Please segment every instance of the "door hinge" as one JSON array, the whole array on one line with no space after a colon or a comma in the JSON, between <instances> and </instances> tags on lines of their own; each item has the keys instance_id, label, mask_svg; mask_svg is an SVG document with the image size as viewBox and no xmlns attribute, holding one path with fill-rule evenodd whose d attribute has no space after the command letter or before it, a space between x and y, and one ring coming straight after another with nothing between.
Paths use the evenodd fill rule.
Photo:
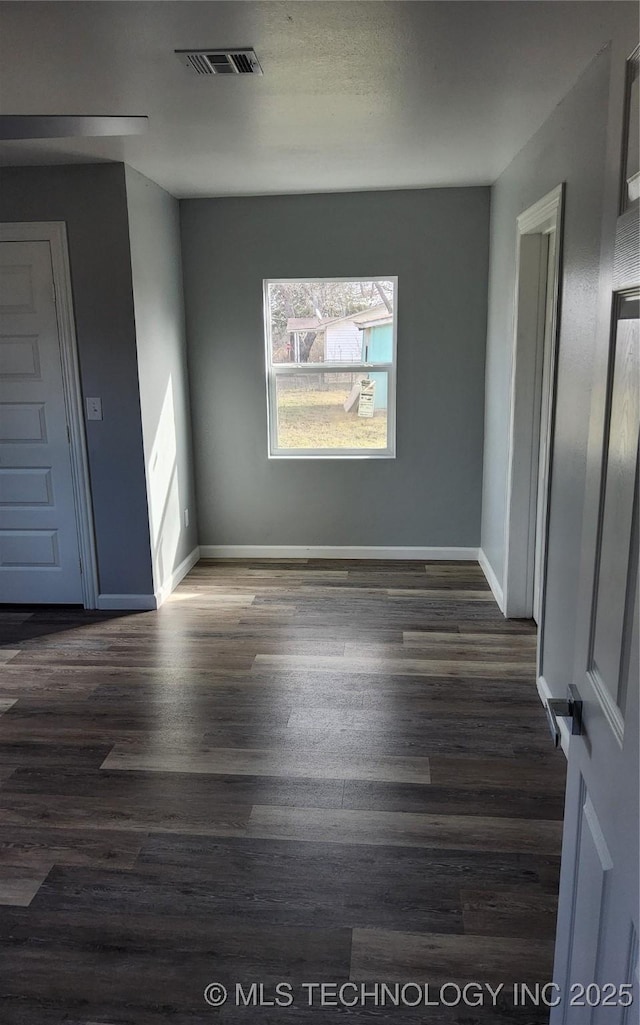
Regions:
<instances>
[{"instance_id":1,"label":"door hinge","mask_svg":"<svg viewBox=\"0 0 640 1025\"><path fill-rule=\"evenodd\" d=\"M80 557L79 560L80 574L83 575L83 565L82 560Z\"/></svg>"},{"instance_id":2,"label":"door hinge","mask_svg":"<svg viewBox=\"0 0 640 1025\"><path fill-rule=\"evenodd\" d=\"M71 444L71 436L70 427L67 423L66 428L68 443Z\"/></svg>"},{"instance_id":3,"label":"door hinge","mask_svg":"<svg viewBox=\"0 0 640 1025\"><path fill-rule=\"evenodd\" d=\"M52 297L54 305L57 305L57 297L55 283L56 282L52 281Z\"/></svg>"}]
</instances>

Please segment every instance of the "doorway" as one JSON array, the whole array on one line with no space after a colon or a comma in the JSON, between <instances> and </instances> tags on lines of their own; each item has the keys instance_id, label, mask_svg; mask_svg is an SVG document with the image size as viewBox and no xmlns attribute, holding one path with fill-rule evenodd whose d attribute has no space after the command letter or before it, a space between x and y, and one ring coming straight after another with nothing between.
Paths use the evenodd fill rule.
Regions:
<instances>
[{"instance_id":1,"label":"doorway","mask_svg":"<svg viewBox=\"0 0 640 1025\"><path fill-rule=\"evenodd\" d=\"M543 623L547 528L553 429L562 221L563 189L561 184L517 218L517 260L508 480L505 548L504 613L509 618L535 619L542 635Z\"/></svg>"},{"instance_id":2,"label":"doorway","mask_svg":"<svg viewBox=\"0 0 640 1025\"><path fill-rule=\"evenodd\" d=\"M84 427L72 309L65 226L61 222L0 225L0 431L2 454L0 461L0 598L3 602L75 604L96 608L97 583Z\"/></svg>"}]
</instances>

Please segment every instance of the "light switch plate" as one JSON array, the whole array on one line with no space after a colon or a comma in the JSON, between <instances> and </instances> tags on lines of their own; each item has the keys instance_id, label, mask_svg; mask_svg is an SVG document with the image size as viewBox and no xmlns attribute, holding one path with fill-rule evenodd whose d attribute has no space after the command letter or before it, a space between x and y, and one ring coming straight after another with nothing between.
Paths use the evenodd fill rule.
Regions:
<instances>
[{"instance_id":1,"label":"light switch plate","mask_svg":"<svg viewBox=\"0 0 640 1025\"><path fill-rule=\"evenodd\" d=\"M87 420L102 420L103 418L101 397L87 397L86 400Z\"/></svg>"}]
</instances>

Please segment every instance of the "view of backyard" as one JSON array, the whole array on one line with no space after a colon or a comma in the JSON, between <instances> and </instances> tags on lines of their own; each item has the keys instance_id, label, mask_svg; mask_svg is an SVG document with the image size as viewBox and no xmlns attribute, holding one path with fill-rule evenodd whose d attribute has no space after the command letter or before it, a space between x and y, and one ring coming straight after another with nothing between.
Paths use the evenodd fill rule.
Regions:
<instances>
[{"instance_id":1,"label":"view of backyard","mask_svg":"<svg viewBox=\"0 0 640 1025\"><path fill-rule=\"evenodd\" d=\"M345 413L344 404L351 390L351 383L327 385L316 385L278 388L278 447L286 449L387 449L387 409L377 410L371 418L358 417L357 408Z\"/></svg>"},{"instance_id":2,"label":"view of backyard","mask_svg":"<svg viewBox=\"0 0 640 1025\"><path fill-rule=\"evenodd\" d=\"M394 424L387 408L394 405L395 321L396 279L286 280L266 281L266 337L271 451L276 454L350 451L355 454L389 454L394 448Z\"/></svg>"}]
</instances>

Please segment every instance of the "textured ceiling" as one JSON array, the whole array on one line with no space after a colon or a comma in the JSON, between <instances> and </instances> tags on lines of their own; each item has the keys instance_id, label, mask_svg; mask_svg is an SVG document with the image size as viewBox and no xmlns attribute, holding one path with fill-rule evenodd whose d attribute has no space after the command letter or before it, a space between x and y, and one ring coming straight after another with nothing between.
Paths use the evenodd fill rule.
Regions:
<instances>
[{"instance_id":1,"label":"textured ceiling","mask_svg":"<svg viewBox=\"0 0 640 1025\"><path fill-rule=\"evenodd\" d=\"M151 127L145 136L0 143L0 164L124 160L179 197L485 184L492 182L547 117L611 35L611 26L624 4L605 2L378 2L302 0L291 2L105 2L0 3L0 112L6 114L149 114ZM265 76L197 77L182 66L172 52L177 48L254 46Z\"/></svg>"}]
</instances>

